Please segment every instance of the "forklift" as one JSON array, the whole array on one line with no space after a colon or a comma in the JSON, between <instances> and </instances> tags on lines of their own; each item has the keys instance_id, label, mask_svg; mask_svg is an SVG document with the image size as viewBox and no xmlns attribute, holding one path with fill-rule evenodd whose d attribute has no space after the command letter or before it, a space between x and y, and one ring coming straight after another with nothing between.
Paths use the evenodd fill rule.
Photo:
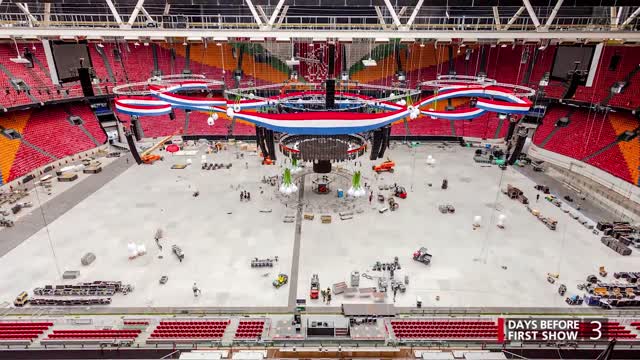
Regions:
<instances>
[{"instance_id":1,"label":"forklift","mask_svg":"<svg viewBox=\"0 0 640 360\"><path fill-rule=\"evenodd\" d=\"M280 273L276 279L274 280L272 284L276 289L281 287L287 283L288 281L288 275L284 274L285 273Z\"/></svg>"},{"instance_id":2,"label":"forklift","mask_svg":"<svg viewBox=\"0 0 640 360\"><path fill-rule=\"evenodd\" d=\"M311 279L310 290L310 298L313 299L318 299L319 297L319 288L320 290L319 278L317 274L313 274Z\"/></svg>"},{"instance_id":3,"label":"forklift","mask_svg":"<svg viewBox=\"0 0 640 360\"><path fill-rule=\"evenodd\" d=\"M431 261L432 255L428 253L428 251L426 247L421 247L421 248L414 252L413 255L413 260L420 262L426 265L429 265Z\"/></svg>"},{"instance_id":4,"label":"forklift","mask_svg":"<svg viewBox=\"0 0 640 360\"><path fill-rule=\"evenodd\" d=\"M396 186L394 190L394 196L398 197L402 199L406 199L407 195L407 193L404 187L400 186Z\"/></svg>"}]
</instances>

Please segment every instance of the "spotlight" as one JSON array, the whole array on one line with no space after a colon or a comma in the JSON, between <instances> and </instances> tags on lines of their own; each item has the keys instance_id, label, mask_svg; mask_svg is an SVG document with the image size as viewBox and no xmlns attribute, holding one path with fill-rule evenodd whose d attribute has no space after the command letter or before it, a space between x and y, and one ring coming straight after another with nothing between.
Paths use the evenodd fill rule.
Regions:
<instances>
[{"instance_id":1,"label":"spotlight","mask_svg":"<svg viewBox=\"0 0 640 360\"><path fill-rule=\"evenodd\" d=\"M425 47L425 45L423 41L421 44L420 42L420 47Z\"/></svg>"},{"instance_id":2,"label":"spotlight","mask_svg":"<svg viewBox=\"0 0 640 360\"><path fill-rule=\"evenodd\" d=\"M102 43L98 43L97 46L97 47L104 48L104 45Z\"/></svg>"},{"instance_id":3,"label":"spotlight","mask_svg":"<svg viewBox=\"0 0 640 360\"><path fill-rule=\"evenodd\" d=\"M501 48L506 48L507 46L508 45L503 43L501 46Z\"/></svg>"},{"instance_id":4,"label":"spotlight","mask_svg":"<svg viewBox=\"0 0 640 360\"><path fill-rule=\"evenodd\" d=\"M136 45L136 47L140 45L140 43L136 41L134 44L135 47Z\"/></svg>"},{"instance_id":5,"label":"spotlight","mask_svg":"<svg viewBox=\"0 0 640 360\"><path fill-rule=\"evenodd\" d=\"M503 113L499 113L498 116L499 119L501 120L505 120L507 118L507 114Z\"/></svg>"}]
</instances>

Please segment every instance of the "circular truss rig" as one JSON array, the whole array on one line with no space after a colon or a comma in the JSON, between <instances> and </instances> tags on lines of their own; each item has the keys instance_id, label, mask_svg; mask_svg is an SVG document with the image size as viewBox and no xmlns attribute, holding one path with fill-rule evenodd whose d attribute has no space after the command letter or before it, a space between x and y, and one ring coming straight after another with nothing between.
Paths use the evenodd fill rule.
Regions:
<instances>
[{"instance_id":1,"label":"circular truss rig","mask_svg":"<svg viewBox=\"0 0 640 360\"><path fill-rule=\"evenodd\" d=\"M210 113L208 122L211 126L217 118L217 113L226 113L226 117L242 120L270 130L287 134L320 136L358 134L374 130L408 118L415 119L422 114L433 119L460 120L473 119L488 111L504 114L526 114L533 104L527 97L535 94L534 90L523 86L499 83L485 77L445 76L422 84L436 89L434 94L417 101L422 91L403 88L363 84L347 81L337 83L338 109L325 109L322 104L326 94L323 83L284 83L224 90L227 97L235 99L200 97L175 94L183 90L208 89L218 86L225 86L222 82L205 78L201 75L177 75L164 77L154 77L146 83L135 83L120 86L113 90L120 97L115 100L117 110L130 115L143 116L155 116L170 113L175 108ZM441 101L459 97L475 98L473 107L453 110L434 110L430 105Z\"/></svg>"},{"instance_id":2,"label":"circular truss rig","mask_svg":"<svg viewBox=\"0 0 640 360\"><path fill-rule=\"evenodd\" d=\"M501 83L496 80L482 76L450 75L439 75L436 79L423 82L418 85L419 89L425 87L435 91L444 91L454 89L477 87L498 87L504 89L508 89L512 90L512 94L518 97L529 97L534 96L536 92L534 89L524 86L513 84Z\"/></svg>"},{"instance_id":3,"label":"circular truss rig","mask_svg":"<svg viewBox=\"0 0 640 360\"><path fill-rule=\"evenodd\" d=\"M226 89L225 94L232 98L241 99L260 100L268 102L271 105L276 105L283 102L288 102L290 97L298 97L306 95L312 95L325 94L325 90L324 83L293 83L287 82L258 86L253 86L241 88ZM351 100L355 100L369 104L374 104L377 102L389 102L405 100L408 98L417 98L421 95L421 90L368 84L363 84L358 82L348 81L335 81L336 97L339 95L344 96ZM340 109L330 109L333 111Z\"/></svg>"},{"instance_id":4,"label":"circular truss rig","mask_svg":"<svg viewBox=\"0 0 640 360\"><path fill-rule=\"evenodd\" d=\"M226 83L220 81L206 78L206 76L197 74L176 74L172 75L156 76L150 78L145 82L138 82L119 85L112 88L112 92L119 96L149 96L157 92L173 91L171 88L176 87L176 90L186 90L193 89L212 90L216 89L223 90Z\"/></svg>"}]
</instances>

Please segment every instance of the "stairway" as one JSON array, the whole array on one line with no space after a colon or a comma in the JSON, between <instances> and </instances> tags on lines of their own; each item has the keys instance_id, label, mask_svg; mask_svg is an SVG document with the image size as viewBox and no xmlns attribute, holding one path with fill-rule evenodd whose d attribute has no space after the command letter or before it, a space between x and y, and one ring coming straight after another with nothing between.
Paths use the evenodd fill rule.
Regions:
<instances>
[{"instance_id":1,"label":"stairway","mask_svg":"<svg viewBox=\"0 0 640 360\"><path fill-rule=\"evenodd\" d=\"M59 159L55 156L49 153L37 146L32 144L25 139L23 138L21 138L21 144L25 145L42 154L52 159L53 160L57 160Z\"/></svg>"},{"instance_id":2,"label":"stairway","mask_svg":"<svg viewBox=\"0 0 640 360\"><path fill-rule=\"evenodd\" d=\"M101 145L90 132L86 129L84 125L78 125L79 129L84 132L86 136L97 146Z\"/></svg>"},{"instance_id":3,"label":"stairway","mask_svg":"<svg viewBox=\"0 0 640 360\"><path fill-rule=\"evenodd\" d=\"M116 80L110 63L105 53L104 54L104 49L96 46L96 50L102 59L109 76L110 79L112 83L116 83Z\"/></svg>"},{"instance_id":4,"label":"stairway","mask_svg":"<svg viewBox=\"0 0 640 360\"><path fill-rule=\"evenodd\" d=\"M42 64L38 58L34 56L33 59L36 64L41 70L44 73L49 77L51 76L49 70Z\"/></svg>"},{"instance_id":5,"label":"stairway","mask_svg":"<svg viewBox=\"0 0 640 360\"><path fill-rule=\"evenodd\" d=\"M0 64L0 71L1 71L5 73L7 78L12 79L16 79L16 78L4 65ZM9 81L9 82L14 89L17 90L21 90L11 81Z\"/></svg>"},{"instance_id":6,"label":"stairway","mask_svg":"<svg viewBox=\"0 0 640 360\"><path fill-rule=\"evenodd\" d=\"M555 127L543 140L539 145L539 147L544 148L545 148L546 145L560 128L559 127Z\"/></svg>"},{"instance_id":7,"label":"stairway","mask_svg":"<svg viewBox=\"0 0 640 360\"><path fill-rule=\"evenodd\" d=\"M598 155L608 150L617 145L619 141L617 140L613 142L596 151L580 160L580 161L585 162L586 162Z\"/></svg>"},{"instance_id":8,"label":"stairway","mask_svg":"<svg viewBox=\"0 0 640 360\"><path fill-rule=\"evenodd\" d=\"M230 318L230 323L226 328L224 333L221 339L221 345L224 346L231 346L234 340L236 332L238 328L240 319L236 318L232 318L231 320Z\"/></svg>"}]
</instances>

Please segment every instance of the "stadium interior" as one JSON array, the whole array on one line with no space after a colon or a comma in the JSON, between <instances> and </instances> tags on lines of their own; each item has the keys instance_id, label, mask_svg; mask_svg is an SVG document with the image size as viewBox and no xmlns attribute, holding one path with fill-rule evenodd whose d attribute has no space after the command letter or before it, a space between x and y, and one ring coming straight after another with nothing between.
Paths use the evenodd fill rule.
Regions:
<instances>
[{"instance_id":1,"label":"stadium interior","mask_svg":"<svg viewBox=\"0 0 640 360\"><path fill-rule=\"evenodd\" d=\"M640 255L640 5L636 1L516 0L221 0L215 1L137 0L0 1L0 359L72 358L291 359L329 358L448 359L640 359ZM514 338L509 319L578 319L575 336L538 339Z\"/></svg>"}]
</instances>

